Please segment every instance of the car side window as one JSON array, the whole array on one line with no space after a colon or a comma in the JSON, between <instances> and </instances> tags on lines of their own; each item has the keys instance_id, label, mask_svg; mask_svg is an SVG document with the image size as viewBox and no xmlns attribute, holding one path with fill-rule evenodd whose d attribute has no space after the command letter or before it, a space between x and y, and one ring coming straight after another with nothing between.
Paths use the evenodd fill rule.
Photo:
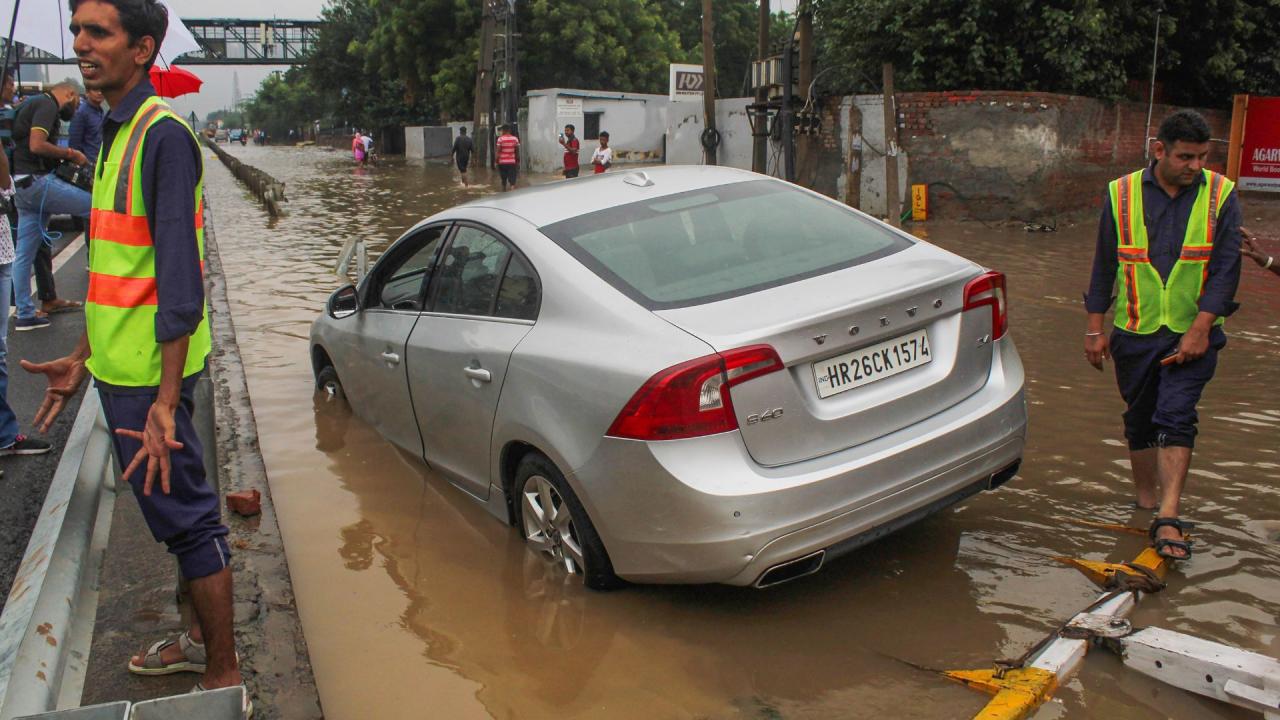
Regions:
<instances>
[{"instance_id":1,"label":"car side window","mask_svg":"<svg viewBox=\"0 0 1280 720\"><path fill-rule=\"evenodd\" d=\"M418 311L422 309L423 285L431 274L438 249L448 226L443 225L425 229L407 241L408 247L396 249L397 257L385 268L379 268L376 307L394 310Z\"/></svg>"},{"instance_id":2,"label":"car side window","mask_svg":"<svg viewBox=\"0 0 1280 720\"><path fill-rule=\"evenodd\" d=\"M495 315L499 317L527 320L536 320L540 303L540 293L537 278L526 260L518 254L514 254L508 264L499 289L495 311Z\"/></svg>"},{"instance_id":3,"label":"car side window","mask_svg":"<svg viewBox=\"0 0 1280 720\"><path fill-rule=\"evenodd\" d=\"M490 315L503 271L511 254L511 249L502 240L479 228L462 226L458 230L442 259L433 309L434 312L484 316Z\"/></svg>"}]
</instances>

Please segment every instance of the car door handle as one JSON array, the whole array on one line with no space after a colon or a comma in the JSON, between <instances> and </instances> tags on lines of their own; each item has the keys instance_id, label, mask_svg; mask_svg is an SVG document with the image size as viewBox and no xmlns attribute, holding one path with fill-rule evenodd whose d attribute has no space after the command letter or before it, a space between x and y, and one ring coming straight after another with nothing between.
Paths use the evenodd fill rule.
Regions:
<instances>
[{"instance_id":1,"label":"car door handle","mask_svg":"<svg viewBox=\"0 0 1280 720\"><path fill-rule=\"evenodd\" d=\"M492 382L492 376L490 371L476 367L466 367L462 369L468 377L474 380L482 382Z\"/></svg>"},{"instance_id":2,"label":"car door handle","mask_svg":"<svg viewBox=\"0 0 1280 720\"><path fill-rule=\"evenodd\" d=\"M398 354L390 352L381 352L381 358L390 365L398 365L400 362L400 357Z\"/></svg>"}]
</instances>

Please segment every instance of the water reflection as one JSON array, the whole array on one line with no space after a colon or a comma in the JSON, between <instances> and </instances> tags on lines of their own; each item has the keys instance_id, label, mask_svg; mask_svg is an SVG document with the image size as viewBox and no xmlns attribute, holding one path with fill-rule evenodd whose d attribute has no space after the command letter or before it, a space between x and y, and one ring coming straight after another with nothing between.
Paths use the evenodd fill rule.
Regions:
<instances>
[{"instance_id":1,"label":"water reflection","mask_svg":"<svg viewBox=\"0 0 1280 720\"><path fill-rule=\"evenodd\" d=\"M1010 274L1011 326L1029 373L1032 430L1022 476L1003 487L841 560L814 577L766 592L718 587L643 587L603 595L583 591L525 550L516 533L337 405L313 393L306 339L310 323L339 282L332 269L344 240L363 236L375 254L423 216L494 189L486 184L463 188L448 167L391 160L356 170L342 152L250 147L232 150L288 184L291 212L273 224L218 164L209 163L207 186L264 453L324 709L330 718L486 717L759 718L964 717L975 713L986 699L918 668L986 667L995 657L1016 656L1097 594L1086 581L1051 556L1130 559L1144 541L1069 522L1078 518L1145 525L1132 509L1114 378L1091 370L1080 356L1080 301L1092 247L1092 222L1047 233L952 223L928 224L929 240ZM1196 560L1172 575L1169 590L1145 601L1134 619L1279 656L1275 617L1280 613L1280 457L1275 450L1280 403L1259 390L1280 383L1279 282L1246 272L1245 309L1229 322L1231 341L1201 409L1205 421L1187 494L1188 515L1198 522ZM1036 718L1232 718L1231 710L1140 678L1100 654Z\"/></svg>"}]
</instances>

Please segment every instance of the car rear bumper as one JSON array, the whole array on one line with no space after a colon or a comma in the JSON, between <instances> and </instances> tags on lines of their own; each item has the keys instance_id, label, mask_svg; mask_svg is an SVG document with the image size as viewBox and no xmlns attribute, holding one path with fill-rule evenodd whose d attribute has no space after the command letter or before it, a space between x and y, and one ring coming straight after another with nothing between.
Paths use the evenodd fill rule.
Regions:
<instances>
[{"instance_id":1,"label":"car rear bumper","mask_svg":"<svg viewBox=\"0 0 1280 720\"><path fill-rule=\"evenodd\" d=\"M738 432L686 440L653 443L605 438L593 458L568 476L589 512L619 576L636 582L762 584L789 574L782 570L759 582L771 568L823 552L816 563L809 557L800 570L813 571L826 561L990 486L991 477L1016 465L1022 456L1027 420L1022 366L1010 339L1000 341L987 386L964 401L924 421L859 446L818 458L773 469L754 463Z\"/></svg>"}]
</instances>

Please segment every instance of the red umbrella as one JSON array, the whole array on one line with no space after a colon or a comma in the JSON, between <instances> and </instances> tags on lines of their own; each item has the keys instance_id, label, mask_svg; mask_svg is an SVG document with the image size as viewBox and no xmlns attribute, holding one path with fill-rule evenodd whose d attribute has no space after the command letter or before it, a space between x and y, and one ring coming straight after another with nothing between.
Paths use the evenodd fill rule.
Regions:
<instances>
[{"instance_id":1,"label":"red umbrella","mask_svg":"<svg viewBox=\"0 0 1280 720\"><path fill-rule=\"evenodd\" d=\"M203 81L193 73L174 64L165 69L156 64L150 68L150 80L159 96L172 98L199 91Z\"/></svg>"}]
</instances>

